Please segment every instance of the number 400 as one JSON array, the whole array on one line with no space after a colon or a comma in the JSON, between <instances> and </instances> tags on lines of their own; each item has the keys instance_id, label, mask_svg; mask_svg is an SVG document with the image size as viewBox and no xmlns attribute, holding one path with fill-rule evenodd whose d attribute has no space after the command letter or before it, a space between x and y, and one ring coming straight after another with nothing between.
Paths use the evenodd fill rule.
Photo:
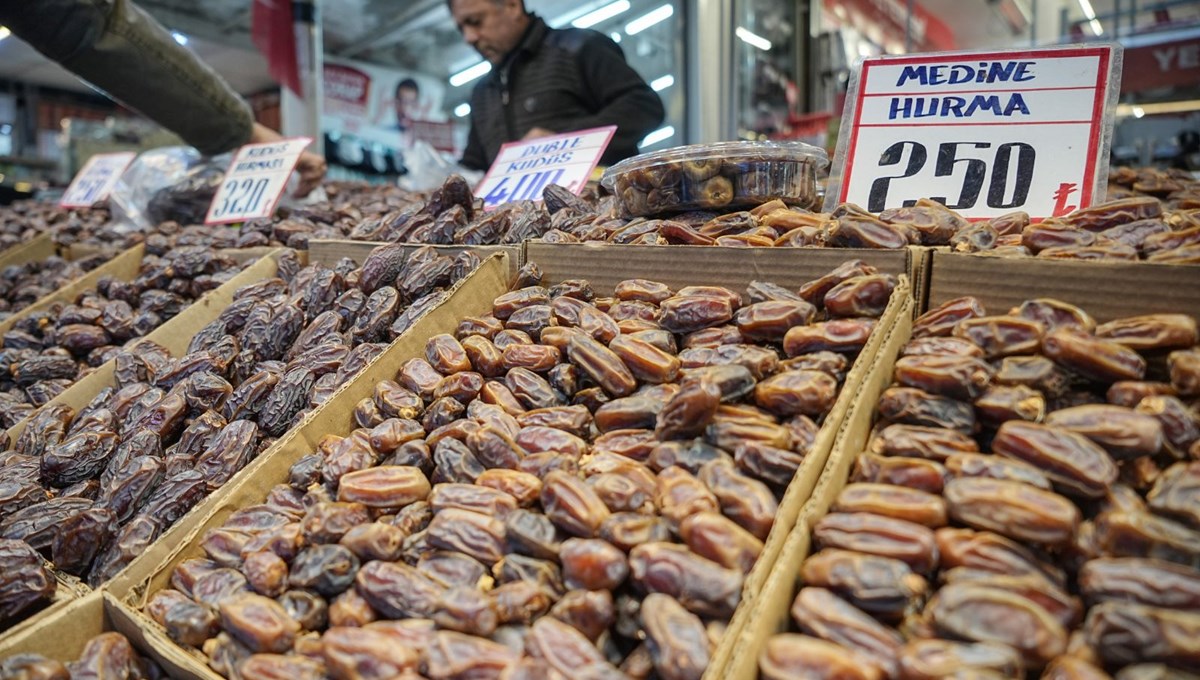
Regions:
<instances>
[{"instance_id":1,"label":"number 400","mask_svg":"<svg viewBox=\"0 0 1200 680\"><path fill-rule=\"evenodd\" d=\"M1036 155L1034 148L1027 143L1011 142L998 145L992 163L992 171L985 203L991 208L1008 209L1025 205L1030 190ZM958 157L960 147L991 148L991 142L944 142L938 148L934 176L941 177L953 175L957 163L967 165L958 202L949 205L946 197L929 197L954 209L970 209L976 205L988 172L988 162L982 159ZM881 155L879 163L880 167L900 164L906 147L910 148L904 174L878 178L872 184L868 200L868 211L881 212L887 205L887 197L891 180L910 177L921 171L927 161L928 151L924 145L915 141L900 141L889 146ZM1008 175L1015 153L1017 170L1011 199L1005 200L1009 192ZM912 206L916 200L905 200L903 206Z\"/></svg>"}]
</instances>

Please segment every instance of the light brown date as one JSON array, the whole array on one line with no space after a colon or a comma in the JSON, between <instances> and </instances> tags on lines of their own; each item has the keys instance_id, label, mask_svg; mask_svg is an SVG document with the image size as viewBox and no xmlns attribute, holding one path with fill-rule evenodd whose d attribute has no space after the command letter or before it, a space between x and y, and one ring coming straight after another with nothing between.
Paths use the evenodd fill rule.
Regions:
<instances>
[{"instance_id":1,"label":"light brown date","mask_svg":"<svg viewBox=\"0 0 1200 680\"><path fill-rule=\"evenodd\" d=\"M1064 497L1020 482L982 478L962 478L946 482L944 496L951 517L957 521L976 528L993 531L1017 540L1046 545L1062 545L1072 540L1080 522L1080 514L1076 506Z\"/></svg>"},{"instance_id":2,"label":"light brown date","mask_svg":"<svg viewBox=\"0 0 1200 680\"><path fill-rule=\"evenodd\" d=\"M1062 625L1040 606L1029 600L1001 589L988 587L969 582L945 585L930 602L928 610L937 629L956 638L978 642L993 642L1006 645L1020 652L1029 666L1040 668L1066 650L1067 632Z\"/></svg>"},{"instance_id":3,"label":"light brown date","mask_svg":"<svg viewBox=\"0 0 1200 680\"><path fill-rule=\"evenodd\" d=\"M1100 498L1116 482L1118 474L1117 466L1105 450L1083 436L1060 428L1018 421L1009 421L1000 427L992 443L992 450L996 454L1029 463L1038 468L1059 488L1070 494L1086 498Z\"/></svg>"},{"instance_id":4,"label":"light brown date","mask_svg":"<svg viewBox=\"0 0 1200 680\"><path fill-rule=\"evenodd\" d=\"M929 585L923 577L912 572L909 566L901 560L836 549L826 549L804 560L800 574L805 585L831 590L852 605L884 621L896 622L922 604L929 591Z\"/></svg>"},{"instance_id":5,"label":"light brown date","mask_svg":"<svg viewBox=\"0 0 1200 680\"><path fill-rule=\"evenodd\" d=\"M903 457L887 457L869 453L862 453L857 458L850 478L850 482L863 482L896 485L940 495L948 473L946 467L934 461L919 458Z\"/></svg>"},{"instance_id":6,"label":"light brown date","mask_svg":"<svg viewBox=\"0 0 1200 680\"><path fill-rule=\"evenodd\" d=\"M843 680L883 680L886 676L883 669L870 659L857 652L827 641L805 635L784 633L771 636L765 643L759 655L759 670L764 680L792 680L801 679L836 678Z\"/></svg>"},{"instance_id":7,"label":"light brown date","mask_svg":"<svg viewBox=\"0 0 1200 680\"><path fill-rule=\"evenodd\" d=\"M941 527L947 525L947 512L946 503L938 496L922 491L886 484L864 483L852 483L845 486L835 499L830 509L831 512L857 513L870 513L907 521L933 528Z\"/></svg>"},{"instance_id":8,"label":"light brown date","mask_svg":"<svg viewBox=\"0 0 1200 680\"><path fill-rule=\"evenodd\" d=\"M866 513L830 513L814 524L813 536L817 544L823 548L837 548L900 560L919 574L930 573L938 564L938 550L933 531L927 527L907 521Z\"/></svg>"}]
</instances>

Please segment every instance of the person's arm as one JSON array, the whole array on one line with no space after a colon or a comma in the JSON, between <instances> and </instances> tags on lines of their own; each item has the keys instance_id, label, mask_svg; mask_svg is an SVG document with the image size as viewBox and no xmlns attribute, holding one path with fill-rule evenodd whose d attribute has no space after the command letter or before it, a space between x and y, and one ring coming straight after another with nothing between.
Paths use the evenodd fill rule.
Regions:
<instances>
[{"instance_id":1,"label":"person's arm","mask_svg":"<svg viewBox=\"0 0 1200 680\"><path fill-rule=\"evenodd\" d=\"M167 30L130 0L38 0L34 2L7 0L0 2L0 22L21 39L116 100L179 135L186 142L206 154L223 153L246 143L252 138L254 120L249 107L220 76L188 50L176 43Z\"/></svg>"},{"instance_id":2,"label":"person's arm","mask_svg":"<svg viewBox=\"0 0 1200 680\"><path fill-rule=\"evenodd\" d=\"M570 121L568 131L616 124L617 128L610 146L635 147L645 135L662 124L665 114L661 99L626 61L620 47L606 36L596 34L589 38L578 56L581 74L601 108L595 114Z\"/></svg>"}]
</instances>

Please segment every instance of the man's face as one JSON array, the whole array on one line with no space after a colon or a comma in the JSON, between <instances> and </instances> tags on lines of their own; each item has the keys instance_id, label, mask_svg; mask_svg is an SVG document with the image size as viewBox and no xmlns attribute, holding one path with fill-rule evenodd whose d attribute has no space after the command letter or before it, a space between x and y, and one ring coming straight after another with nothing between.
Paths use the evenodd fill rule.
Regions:
<instances>
[{"instance_id":1,"label":"man's face","mask_svg":"<svg viewBox=\"0 0 1200 680\"><path fill-rule=\"evenodd\" d=\"M401 87L396 92L396 96L394 105L396 114L399 119L405 119L409 117L418 100L418 94L416 90L406 87Z\"/></svg>"},{"instance_id":2,"label":"man's face","mask_svg":"<svg viewBox=\"0 0 1200 680\"><path fill-rule=\"evenodd\" d=\"M517 46L525 27L523 6L520 0L454 0L451 4L451 14L465 40L485 59L493 64L499 64L507 53Z\"/></svg>"}]
</instances>

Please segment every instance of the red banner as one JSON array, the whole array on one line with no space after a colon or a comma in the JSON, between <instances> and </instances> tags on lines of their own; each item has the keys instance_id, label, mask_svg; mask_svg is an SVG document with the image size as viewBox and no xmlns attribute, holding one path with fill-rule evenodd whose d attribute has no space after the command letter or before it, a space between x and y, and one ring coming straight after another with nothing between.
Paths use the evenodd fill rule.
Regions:
<instances>
[{"instance_id":1,"label":"red banner","mask_svg":"<svg viewBox=\"0 0 1200 680\"><path fill-rule=\"evenodd\" d=\"M875 25L886 35L902 43L908 25L907 16L907 3L903 0L824 0L825 9L832 12L835 5L840 5L859 19ZM956 49L956 40L952 30L932 13L914 1L913 6L912 28L914 52L931 51L948 51ZM861 28L859 21L850 21L850 25Z\"/></svg>"},{"instance_id":2,"label":"red banner","mask_svg":"<svg viewBox=\"0 0 1200 680\"><path fill-rule=\"evenodd\" d=\"M252 11L252 40L260 52L267 58L269 73L282 85L291 90L299 96L303 96L298 64L292 9L290 0L253 0Z\"/></svg>"},{"instance_id":3,"label":"red banner","mask_svg":"<svg viewBox=\"0 0 1200 680\"><path fill-rule=\"evenodd\" d=\"M1121 86L1122 92L1135 92L1174 87L1195 87L1200 85L1200 35L1187 38L1138 47L1126 48L1124 54L1124 62Z\"/></svg>"}]
</instances>

